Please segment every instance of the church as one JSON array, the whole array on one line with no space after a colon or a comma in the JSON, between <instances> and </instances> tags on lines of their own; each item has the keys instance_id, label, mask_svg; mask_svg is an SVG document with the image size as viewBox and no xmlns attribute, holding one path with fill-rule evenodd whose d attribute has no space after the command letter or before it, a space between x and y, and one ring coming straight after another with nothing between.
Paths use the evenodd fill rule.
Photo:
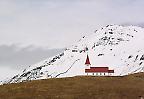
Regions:
<instances>
[{"instance_id":1,"label":"church","mask_svg":"<svg viewBox=\"0 0 144 99\"><path fill-rule=\"evenodd\" d=\"M91 67L90 59L89 58L88 53L87 56L85 64L86 68L85 66L85 72L87 75L100 76L113 76L114 72L114 70L109 70L109 67Z\"/></svg>"}]
</instances>

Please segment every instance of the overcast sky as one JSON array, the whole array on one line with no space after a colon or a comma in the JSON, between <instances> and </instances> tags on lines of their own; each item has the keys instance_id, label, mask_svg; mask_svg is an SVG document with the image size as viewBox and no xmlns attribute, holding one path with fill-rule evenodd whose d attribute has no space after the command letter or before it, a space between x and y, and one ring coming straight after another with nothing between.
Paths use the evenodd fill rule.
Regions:
<instances>
[{"instance_id":1,"label":"overcast sky","mask_svg":"<svg viewBox=\"0 0 144 99\"><path fill-rule=\"evenodd\" d=\"M139 25L143 26L144 20L144 0L0 0L0 79L2 79L9 76L9 75L13 75L29 65L56 54L60 52L67 46L79 40L82 36L91 34L97 29L108 24L132 24Z\"/></svg>"}]
</instances>

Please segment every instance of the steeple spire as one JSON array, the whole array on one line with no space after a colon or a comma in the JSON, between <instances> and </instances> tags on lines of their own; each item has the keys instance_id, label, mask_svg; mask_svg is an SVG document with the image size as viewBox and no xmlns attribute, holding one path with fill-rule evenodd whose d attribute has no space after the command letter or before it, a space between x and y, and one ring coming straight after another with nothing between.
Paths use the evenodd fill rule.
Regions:
<instances>
[{"instance_id":1,"label":"steeple spire","mask_svg":"<svg viewBox=\"0 0 144 99\"><path fill-rule=\"evenodd\" d=\"M89 66L90 64L91 66L88 54L87 55L87 56L85 64L85 65Z\"/></svg>"}]
</instances>

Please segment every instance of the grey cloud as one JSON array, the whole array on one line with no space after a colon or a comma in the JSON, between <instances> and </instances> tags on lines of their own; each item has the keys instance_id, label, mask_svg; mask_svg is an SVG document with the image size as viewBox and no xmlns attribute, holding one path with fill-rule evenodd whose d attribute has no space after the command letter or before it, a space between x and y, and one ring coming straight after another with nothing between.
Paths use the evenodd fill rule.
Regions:
<instances>
[{"instance_id":1,"label":"grey cloud","mask_svg":"<svg viewBox=\"0 0 144 99\"><path fill-rule=\"evenodd\" d=\"M64 50L62 49L49 49L37 48L32 46L28 46L23 48L20 48L16 45L9 45L11 46L5 45L1 45L0 48L0 67L6 67L4 66L14 69L21 70L29 66L30 65L31 65L43 60L44 59L48 58L49 57L57 54L61 52L62 51Z\"/></svg>"},{"instance_id":2,"label":"grey cloud","mask_svg":"<svg viewBox=\"0 0 144 99\"><path fill-rule=\"evenodd\" d=\"M143 13L144 5L143 7L144 1L142 0L2 0L7 3L2 3L0 2L0 37L0 44L22 43L23 44L28 45L32 44L38 46L45 46L49 45L52 48L64 47L69 45L74 42L81 37L90 33L94 31L95 29L108 24L120 24L126 22L140 22L144 21ZM54 46L53 42L58 42Z\"/></svg>"},{"instance_id":3,"label":"grey cloud","mask_svg":"<svg viewBox=\"0 0 144 99\"><path fill-rule=\"evenodd\" d=\"M131 26L129 25L138 26L144 28L144 22L139 23L135 23L127 22L128 23L124 23L120 25L127 26Z\"/></svg>"}]
</instances>

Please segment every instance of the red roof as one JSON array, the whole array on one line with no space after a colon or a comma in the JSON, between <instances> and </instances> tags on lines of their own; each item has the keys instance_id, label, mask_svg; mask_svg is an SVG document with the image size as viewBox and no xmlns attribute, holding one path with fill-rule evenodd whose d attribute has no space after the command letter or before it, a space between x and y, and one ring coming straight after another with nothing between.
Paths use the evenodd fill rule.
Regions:
<instances>
[{"instance_id":1,"label":"red roof","mask_svg":"<svg viewBox=\"0 0 144 99\"><path fill-rule=\"evenodd\" d=\"M86 65L90 65L90 63L89 56L87 54L87 58L85 64Z\"/></svg>"},{"instance_id":2,"label":"red roof","mask_svg":"<svg viewBox=\"0 0 144 99\"><path fill-rule=\"evenodd\" d=\"M85 72L108 72L108 67L90 67L90 69L85 69Z\"/></svg>"},{"instance_id":3,"label":"red roof","mask_svg":"<svg viewBox=\"0 0 144 99\"><path fill-rule=\"evenodd\" d=\"M90 67L90 69L85 69L86 74L87 73L91 73L89 72L94 73L99 72L104 73L102 72L109 73L114 73L114 70L109 70L109 68L107 67Z\"/></svg>"}]
</instances>

